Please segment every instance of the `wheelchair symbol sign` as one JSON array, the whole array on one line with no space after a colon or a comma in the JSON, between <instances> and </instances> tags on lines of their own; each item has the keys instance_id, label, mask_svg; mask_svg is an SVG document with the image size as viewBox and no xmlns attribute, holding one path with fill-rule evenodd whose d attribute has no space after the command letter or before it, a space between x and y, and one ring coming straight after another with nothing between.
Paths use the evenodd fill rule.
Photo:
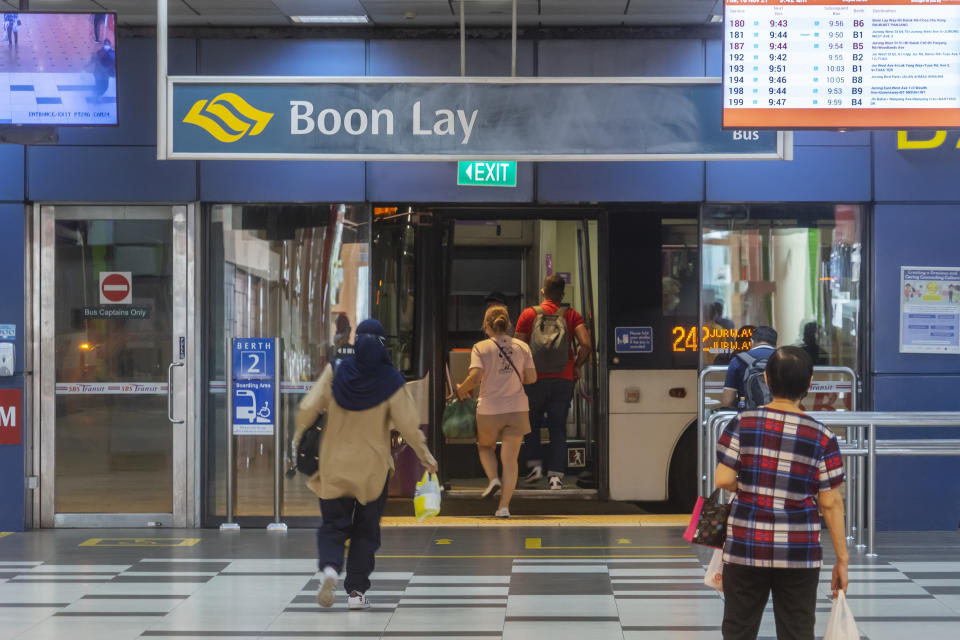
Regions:
<instances>
[{"instance_id":1,"label":"wheelchair symbol sign","mask_svg":"<svg viewBox=\"0 0 960 640\"><path fill-rule=\"evenodd\" d=\"M274 381L235 381L233 401L234 408L233 431L235 435L272 435L274 426Z\"/></svg>"}]
</instances>

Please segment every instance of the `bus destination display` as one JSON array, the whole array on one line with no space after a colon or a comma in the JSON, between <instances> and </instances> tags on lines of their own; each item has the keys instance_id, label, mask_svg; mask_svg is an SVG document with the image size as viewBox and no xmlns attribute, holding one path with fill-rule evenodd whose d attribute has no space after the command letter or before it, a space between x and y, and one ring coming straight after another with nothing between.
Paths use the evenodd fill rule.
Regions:
<instances>
[{"instance_id":1,"label":"bus destination display","mask_svg":"<svg viewBox=\"0 0 960 640\"><path fill-rule=\"evenodd\" d=\"M848 128L960 128L960 0L738 0L725 0L723 59L723 126L727 128L825 129Z\"/></svg>"}]
</instances>

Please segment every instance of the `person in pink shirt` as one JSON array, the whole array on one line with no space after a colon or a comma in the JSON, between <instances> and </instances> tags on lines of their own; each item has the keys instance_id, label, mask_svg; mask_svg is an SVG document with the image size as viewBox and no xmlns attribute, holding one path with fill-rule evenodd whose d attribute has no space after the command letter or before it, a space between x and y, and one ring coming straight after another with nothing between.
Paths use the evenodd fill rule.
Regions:
<instances>
[{"instance_id":1,"label":"person in pink shirt","mask_svg":"<svg viewBox=\"0 0 960 640\"><path fill-rule=\"evenodd\" d=\"M483 468L489 482L481 497L488 497L499 488L501 492L499 506L495 513L496 517L509 517L509 505L518 480L518 456L524 435L530 432L529 402L523 386L536 381L537 375L531 352L527 344L508 335L511 324L506 306L492 305L486 311L484 318L484 331L488 337L473 346L468 377L456 387L456 395L463 400L474 389L479 387L477 414L478 451ZM502 480L498 475L498 466L495 452L498 439L501 443Z\"/></svg>"}]
</instances>

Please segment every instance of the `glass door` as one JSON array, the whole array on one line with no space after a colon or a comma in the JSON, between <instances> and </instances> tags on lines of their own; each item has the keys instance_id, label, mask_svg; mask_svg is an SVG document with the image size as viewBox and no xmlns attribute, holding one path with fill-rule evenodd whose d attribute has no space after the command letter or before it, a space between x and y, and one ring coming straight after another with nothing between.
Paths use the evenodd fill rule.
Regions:
<instances>
[{"instance_id":1,"label":"glass door","mask_svg":"<svg viewBox=\"0 0 960 640\"><path fill-rule=\"evenodd\" d=\"M223 522L227 505L227 465L233 465L233 513L242 527L260 526L274 515L275 482L280 490L277 497L283 519L320 516L317 500L296 471L293 443L298 406L331 360L350 350L356 325L369 316L369 209L362 205L332 204L298 205L246 204L213 204L205 218L207 229L204 321L205 326L207 368L204 437L207 475L204 484L204 526L211 526ZM277 412L280 430L281 478L275 466L275 439L273 435L233 435L233 460L227 459L226 346L230 338L278 338L281 352L278 376L281 397Z\"/></svg>"},{"instance_id":2,"label":"glass door","mask_svg":"<svg viewBox=\"0 0 960 640\"><path fill-rule=\"evenodd\" d=\"M40 266L40 370L41 525L73 527L187 526L188 474L188 359L187 206L158 207L44 206L39 208Z\"/></svg>"}]
</instances>

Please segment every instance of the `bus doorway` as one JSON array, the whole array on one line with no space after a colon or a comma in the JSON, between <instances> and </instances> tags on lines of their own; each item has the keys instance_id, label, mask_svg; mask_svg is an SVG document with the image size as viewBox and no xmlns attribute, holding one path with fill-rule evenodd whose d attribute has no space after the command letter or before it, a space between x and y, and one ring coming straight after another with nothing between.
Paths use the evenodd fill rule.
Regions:
<instances>
[{"instance_id":1,"label":"bus doorway","mask_svg":"<svg viewBox=\"0 0 960 640\"><path fill-rule=\"evenodd\" d=\"M523 310L542 303L541 287L546 276L559 275L565 283L563 303L581 314L590 337L596 336L596 295L598 270L596 241L598 224L595 217L559 218L536 217L518 218L464 217L462 212L442 212L444 240L442 258L446 266L444 327L438 333L438 347L446 356L445 384L448 390L467 376L473 344L486 338L481 323L488 304L504 303L514 326ZM544 453L558 447L565 451L566 466L563 470L562 489L549 488L546 472L543 477L524 481L533 455L528 442L520 451L521 478L517 488L517 498L592 499L598 495L596 475L598 431L596 339L591 339L592 356L583 366L574 380L574 392L564 428L565 440L552 441L543 416L531 416L531 428L539 432ZM441 463L447 470L448 496L476 497L488 482L479 463L475 442L444 438Z\"/></svg>"},{"instance_id":2,"label":"bus doorway","mask_svg":"<svg viewBox=\"0 0 960 640\"><path fill-rule=\"evenodd\" d=\"M488 483L479 461L475 440L445 439L440 428L444 402L452 385L466 378L472 345L485 337L480 327L490 294L506 303L513 326L522 310L541 303L540 288L546 275L560 275L566 284L563 302L580 312L592 337L592 357L582 366L565 426L567 461L562 489L548 489L546 474L539 481L526 483L526 452L520 450L521 480L515 497L519 499L595 500L604 494L605 435L599 402L602 360L598 355L597 328L603 326L598 291L605 267L597 261L602 211L583 209L560 210L402 207L375 207L373 238L373 313L384 324L395 363L411 379L429 379L429 404L423 423L440 466L448 498L477 498ZM545 451L552 445L545 424L537 424ZM392 495L408 494L401 484L414 480L414 474L392 487ZM485 504L477 504L478 513L486 513ZM397 460L398 469L405 459L401 452Z\"/></svg>"}]
</instances>

